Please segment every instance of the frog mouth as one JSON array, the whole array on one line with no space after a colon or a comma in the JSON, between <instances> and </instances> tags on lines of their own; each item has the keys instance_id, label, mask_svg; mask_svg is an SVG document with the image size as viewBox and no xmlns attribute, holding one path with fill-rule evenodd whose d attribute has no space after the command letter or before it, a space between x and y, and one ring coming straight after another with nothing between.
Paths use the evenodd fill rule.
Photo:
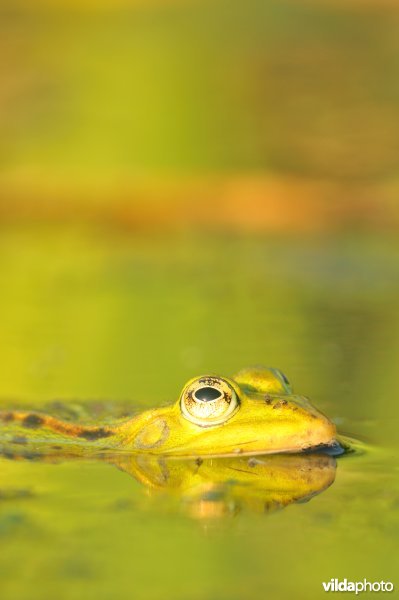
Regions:
<instances>
[{"instance_id":1,"label":"frog mouth","mask_svg":"<svg viewBox=\"0 0 399 600\"><path fill-rule=\"evenodd\" d=\"M301 453L304 454L318 454L316 453L324 454L335 457L336 456L340 456L346 453L347 449L337 441L335 440L331 443L322 443L303 449Z\"/></svg>"}]
</instances>

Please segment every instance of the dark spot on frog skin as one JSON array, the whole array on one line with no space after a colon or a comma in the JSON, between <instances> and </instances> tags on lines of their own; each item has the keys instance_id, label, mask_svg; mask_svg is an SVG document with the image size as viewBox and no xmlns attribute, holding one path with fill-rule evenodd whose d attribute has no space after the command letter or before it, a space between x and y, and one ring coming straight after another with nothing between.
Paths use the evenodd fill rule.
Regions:
<instances>
[{"instance_id":1,"label":"dark spot on frog skin","mask_svg":"<svg viewBox=\"0 0 399 600\"><path fill-rule=\"evenodd\" d=\"M264 396L264 400L266 404L270 405L272 402L273 397L268 394L267 394Z\"/></svg>"},{"instance_id":2,"label":"dark spot on frog skin","mask_svg":"<svg viewBox=\"0 0 399 600\"><path fill-rule=\"evenodd\" d=\"M199 456L198 458L196 458L195 462L198 467L200 467L203 463L203 458L202 460Z\"/></svg>"},{"instance_id":3,"label":"dark spot on frog skin","mask_svg":"<svg viewBox=\"0 0 399 600\"><path fill-rule=\"evenodd\" d=\"M273 409L280 408L288 404L287 400L283 399L280 399L273 407Z\"/></svg>"},{"instance_id":4,"label":"dark spot on frog skin","mask_svg":"<svg viewBox=\"0 0 399 600\"><path fill-rule=\"evenodd\" d=\"M23 436L16 436L12 439L12 443L21 445L25 445L27 442L27 438L26 438Z\"/></svg>"},{"instance_id":5,"label":"dark spot on frog skin","mask_svg":"<svg viewBox=\"0 0 399 600\"><path fill-rule=\"evenodd\" d=\"M42 457L43 456L38 453L31 452L27 452L23 454L23 458L27 460L40 460Z\"/></svg>"},{"instance_id":6,"label":"dark spot on frog skin","mask_svg":"<svg viewBox=\"0 0 399 600\"><path fill-rule=\"evenodd\" d=\"M7 450L5 450L1 453L4 458L11 460L13 460L15 457L14 453L11 452Z\"/></svg>"},{"instance_id":7,"label":"dark spot on frog skin","mask_svg":"<svg viewBox=\"0 0 399 600\"><path fill-rule=\"evenodd\" d=\"M62 450L62 446L56 445L55 445L51 447L53 448L51 449L56 450Z\"/></svg>"},{"instance_id":8,"label":"dark spot on frog skin","mask_svg":"<svg viewBox=\"0 0 399 600\"><path fill-rule=\"evenodd\" d=\"M2 420L5 422L9 422L13 421L15 417L13 412L8 412L1 416Z\"/></svg>"},{"instance_id":9,"label":"dark spot on frog skin","mask_svg":"<svg viewBox=\"0 0 399 600\"><path fill-rule=\"evenodd\" d=\"M44 424L44 419L42 416L34 414L28 414L23 420L23 426L27 428L35 429L39 427Z\"/></svg>"},{"instance_id":10,"label":"dark spot on frog skin","mask_svg":"<svg viewBox=\"0 0 399 600\"><path fill-rule=\"evenodd\" d=\"M81 431L78 435L78 437L84 438L84 439L93 441L96 440L111 436L112 432L103 428L99 428L97 429L88 429Z\"/></svg>"}]
</instances>

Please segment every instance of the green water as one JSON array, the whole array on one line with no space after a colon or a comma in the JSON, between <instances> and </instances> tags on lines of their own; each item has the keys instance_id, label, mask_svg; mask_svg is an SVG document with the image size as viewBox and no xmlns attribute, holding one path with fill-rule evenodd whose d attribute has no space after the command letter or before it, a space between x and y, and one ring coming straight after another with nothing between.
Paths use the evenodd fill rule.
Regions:
<instances>
[{"instance_id":1,"label":"green water","mask_svg":"<svg viewBox=\"0 0 399 600\"><path fill-rule=\"evenodd\" d=\"M247 508L213 519L192 518L177 499L150 493L126 473L106 463L77 461L54 463L0 460L0 593L2 600L138 599L149 600L238 600L252 598L323 598L322 582L337 578L396 581L399 522L399 489L397 481L399 318L399 245L388 237L248 238L221 233L213 236L187 232L179 236L150 238L93 228L3 227L0 240L1 404L24 403L39 406L53 399L76 403L86 399L103 399L111 407L129 399L136 406L153 406L175 399L186 379L206 371L229 374L246 365L264 363L283 369L297 392L311 397L316 405L335 420L341 430L368 442L367 454L339 459L335 483L305 504L292 504L279 511L260 513Z\"/></svg>"}]
</instances>

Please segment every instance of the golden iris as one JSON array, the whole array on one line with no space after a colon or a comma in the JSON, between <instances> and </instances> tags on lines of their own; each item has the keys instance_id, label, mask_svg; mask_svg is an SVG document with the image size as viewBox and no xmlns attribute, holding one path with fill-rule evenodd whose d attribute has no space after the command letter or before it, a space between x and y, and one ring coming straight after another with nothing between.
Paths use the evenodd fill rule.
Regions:
<instances>
[{"instance_id":1,"label":"golden iris","mask_svg":"<svg viewBox=\"0 0 399 600\"><path fill-rule=\"evenodd\" d=\"M238 407L239 403L235 390L222 378L211 376L204 376L194 380L187 385L182 392L180 404L182 413L186 419L195 424L203 427L207 427L221 424L231 417Z\"/></svg>"}]
</instances>

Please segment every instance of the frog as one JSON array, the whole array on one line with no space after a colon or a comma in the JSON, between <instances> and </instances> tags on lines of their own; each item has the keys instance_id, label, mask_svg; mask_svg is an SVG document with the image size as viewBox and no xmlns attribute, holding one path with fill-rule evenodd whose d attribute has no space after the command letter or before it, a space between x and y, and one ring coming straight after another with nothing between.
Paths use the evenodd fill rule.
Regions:
<instances>
[{"instance_id":1,"label":"frog","mask_svg":"<svg viewBox=\"0 0 399 600\"><path fill-rule=\"evenodd\" d=\"M125 419L92 424L76 423L37 411L7 410L0 411L0 450L11 455L26 454L53 455L58 453L71 456L91 456L99 453L126 452L132 455L152 455L181 458L248 456L324 452L334 455L342 453L344 449L337 436L336 425L305 397L294 394L288 379L279 369L270 367L249 367L241 370L231 377L209 374L194 377L185 384L177 400L173 404L149 409Z\"/></svg>"}]
</instances>

